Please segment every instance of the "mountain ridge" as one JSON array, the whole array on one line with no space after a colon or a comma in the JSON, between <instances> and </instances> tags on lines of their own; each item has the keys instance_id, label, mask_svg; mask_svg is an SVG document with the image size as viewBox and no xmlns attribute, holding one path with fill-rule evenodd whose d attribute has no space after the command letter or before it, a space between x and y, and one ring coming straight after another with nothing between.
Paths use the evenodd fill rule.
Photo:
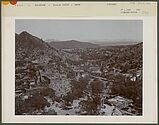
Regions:
<instances>
[{"instance_id":1,"label":"mountain ridge","mask_svg":"<svg viewBox=\"0 0 159 125\"><path fill-rule=\"evenodd\" d=\"M93 43L87 42L83 42L76 40L68 40L66 41L57 41L59 42L55 41L49 42L49 45L53 46L59 49L66 49L81 48L97 48L100 46L98 45Z\"/></svg>"}]
</instances>

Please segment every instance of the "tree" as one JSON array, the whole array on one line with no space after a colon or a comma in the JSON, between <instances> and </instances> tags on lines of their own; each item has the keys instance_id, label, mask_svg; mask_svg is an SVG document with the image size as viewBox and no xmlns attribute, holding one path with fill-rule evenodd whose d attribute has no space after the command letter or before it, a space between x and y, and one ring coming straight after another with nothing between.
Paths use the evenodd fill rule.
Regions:
<instances>
[{"instance_id":1,"label":"tree","mask_svg":"<svg viewBox=\"0 0 159 125\"><path fill-rule=\"evenodd\" d=\"M95 115L99 114L98 110L98 106L99 107L101 103L101 99L100 95L102 91L102 82L97 79L96 79L90 83L90 90L91 88L90 98L89 96L87 101L83 101L82 104L84 110L86 110L88 115Z\"/></svg>"}]
</instances>

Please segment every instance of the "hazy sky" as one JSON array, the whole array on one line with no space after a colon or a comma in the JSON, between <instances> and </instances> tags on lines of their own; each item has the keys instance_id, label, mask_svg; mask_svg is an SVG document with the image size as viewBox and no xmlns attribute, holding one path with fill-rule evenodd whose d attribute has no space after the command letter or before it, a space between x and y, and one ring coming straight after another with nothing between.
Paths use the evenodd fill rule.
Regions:
<instances>
[{"instance_id":1,"label":"hazy sky","mask_svg":"<svg viewBox=\"0 0 159 125\"><path fill-rule=\"evenodd\" d=\"M142 42L143 32L143 27L142 20L57 20L33 19L17 19L16 22L15 29L18 34L22 32L22 31L26 31L36 36L45 40L47 39L66 40L73 40L71 39L82 41L105 41L103 40L110 41L120 41L121 43L121 40L126 41L132 40L133 41Z\"/></svg>"}]
</instances>

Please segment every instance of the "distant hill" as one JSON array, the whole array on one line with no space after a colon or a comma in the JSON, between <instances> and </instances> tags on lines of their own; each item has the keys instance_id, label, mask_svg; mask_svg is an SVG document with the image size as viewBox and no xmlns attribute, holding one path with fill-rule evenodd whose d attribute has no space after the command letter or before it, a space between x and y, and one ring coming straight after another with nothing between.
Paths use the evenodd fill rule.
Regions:
<instances>
[{"instance_id":1,"label":"distant hill","mask_svg":"<svg viewBox=\"0 0 159 125\"><path fill-rule=\"evenodd\" d=\"M138 42L96 42L98 43L94 43L101 46L113 46L126 45L132 45L140 43Z\"/></svg>"},{"instance_id":2,"label":"distant hill","mask_svg":"<svg viewBox=\"0 0 159 125\"><path fill-rule=\"evenodd\" d=\"M81 48L95 48L99 47L99 45L87 42L82 42L74 40L70 40L68 41L60 41L56 42L58 41L53 41L49 43L50 45L55 47L59 49L66 49Z\"/></svg>"}]
</instances>

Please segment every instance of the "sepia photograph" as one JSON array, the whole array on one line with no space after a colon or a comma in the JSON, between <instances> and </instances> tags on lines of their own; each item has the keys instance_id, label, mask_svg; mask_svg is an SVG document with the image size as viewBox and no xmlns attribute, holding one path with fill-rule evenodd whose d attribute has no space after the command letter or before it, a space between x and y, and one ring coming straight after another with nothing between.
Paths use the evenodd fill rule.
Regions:
<instances>
[{"instance_id":1,"label":"sepia photograph","mask_svg":"<svg viewBox=\"0 0 159 125\"><path fill-rule=\"evenodd\" d=\"M143 116L143 20L125 20L91 19L16 19L15 22L15 115L78 115L113 116Z\"/></svg>"}]
</instances>

